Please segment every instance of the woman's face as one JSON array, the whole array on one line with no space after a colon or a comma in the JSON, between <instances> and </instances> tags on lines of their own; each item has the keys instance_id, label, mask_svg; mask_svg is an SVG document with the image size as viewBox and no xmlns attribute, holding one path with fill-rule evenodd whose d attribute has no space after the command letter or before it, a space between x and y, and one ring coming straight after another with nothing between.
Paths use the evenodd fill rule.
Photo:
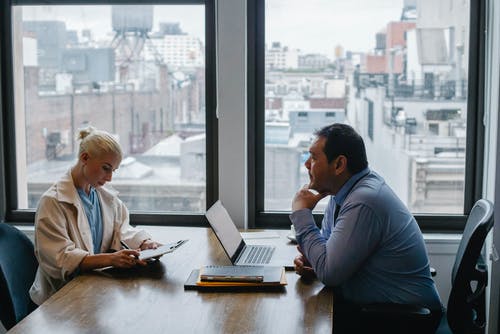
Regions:
<instances>
[{"instance_id":1,"label":"woman's face","mask_svg":"<svg viewBox=\"0 0 500 334\"><path fill-rule=\"evenodd\" d=\"M107 182L111 182L113 172L118 168L121 161L120 156L116 154L112 153L105 154L99 155L92 155L86 152L81 153L81 158L83 165L83 175L85 182L89 184L95 188L102 186Z\"/></svg>"}]
</instances>

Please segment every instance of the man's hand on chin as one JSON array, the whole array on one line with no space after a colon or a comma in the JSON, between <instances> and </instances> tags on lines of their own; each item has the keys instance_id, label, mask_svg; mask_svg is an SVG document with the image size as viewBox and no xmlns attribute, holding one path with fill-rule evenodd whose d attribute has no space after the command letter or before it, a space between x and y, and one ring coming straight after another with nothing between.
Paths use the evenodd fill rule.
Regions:
<instances>
[{"instance_id":1,"label":"man's hand on chin","mask_svg":"<svg viewBox=\"0 0 500 334\"><path fill-rule=\"evenodd\" d=\"M302 187L295 195L292 201L292 212L306 208L312 210L322 198L326 197L329 193L319 193L315 190L311 191L309 183Z\"/></svg>"}]
</instances>

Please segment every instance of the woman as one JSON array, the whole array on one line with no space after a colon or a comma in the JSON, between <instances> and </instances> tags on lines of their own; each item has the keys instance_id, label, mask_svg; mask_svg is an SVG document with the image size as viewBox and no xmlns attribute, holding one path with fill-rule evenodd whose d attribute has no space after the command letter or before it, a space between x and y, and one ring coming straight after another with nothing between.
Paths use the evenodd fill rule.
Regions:
<instances>
[{"instance_id":1,"label":"woman","mask_svg":"<svg viewBox=\"0 0 500 334\"><path fill-rule=\"evenodd\" d=\"M108 133L90 127L79 132L80 145L77 162L64 176L47 190L41 198L35 218L35 251L39 264L35 280L30 290L31 299L39 305L80 272L109 266L128 268L138 265L146 265L146 262L138 259L139 249L157 248L159 244L151 240L149 235L144 231L132 228L129 224L129 212L114 190L102 187L105 183L111 181L113 172L118 168L122 159L122 152L118 142ZM130 248L121 250L121 243Z\"/></svg>"}]
</instances>

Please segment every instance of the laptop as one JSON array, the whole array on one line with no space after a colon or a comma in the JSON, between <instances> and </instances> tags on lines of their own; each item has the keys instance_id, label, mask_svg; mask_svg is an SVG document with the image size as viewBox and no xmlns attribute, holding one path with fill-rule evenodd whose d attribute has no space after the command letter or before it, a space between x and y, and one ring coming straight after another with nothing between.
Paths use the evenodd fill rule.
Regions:
<instances>
[{"instance_id":1,"label":"laptop","mask_svg":"<svg viewBox=\"0 0 500 334\"><path fill-rule=\"evenodd\" d=\"M277 266L282 266L289 270L293 268L293 255L279 254L286 256L276 257L276 247L271 245L247 245L220 200L219 200L207 210L205 215L207 218L211 227L229 258L233 265L254 265Z\"/></svg>"}]
</instances>

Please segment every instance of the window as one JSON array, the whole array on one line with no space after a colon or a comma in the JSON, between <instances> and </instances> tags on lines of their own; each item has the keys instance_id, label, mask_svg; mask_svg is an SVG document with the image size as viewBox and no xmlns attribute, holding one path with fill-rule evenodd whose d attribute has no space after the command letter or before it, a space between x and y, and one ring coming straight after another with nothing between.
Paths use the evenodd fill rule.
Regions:
<instances>
[{"instance_id":1,"label":"window","mask_svg":"<svg viewBox=\"0 0 500 334\"><path fill-rule=\"evenodd\" d=\"M58 0L40 3L18 1L2 14L12 26L2 31L2 39L10 41L2 45L2 58L13 59L11 66L4 66L1 83L12 82L6 101L13 101L3 109L9 116L10 140L5 144L16 158L6 169L6 175L12 180L8 185L10 219L14 220L25 211L32 215L42 193L74 164L78 150L77 134L80 129L90 125L111 132L120 143L124 152L124 158L111 183L139 223L149 214L148 223L165 222L166 214L182 221L202 221L202 215L216 192L212 171L216 166L214 155L214 81L213 68L214 15L212 1L190 1L186 6L167 0L154 5L128 4L82 5ZM6 73L8 68L13 68L13 73ZM179 56L172 58L174 52Z\"/></svg>"},{"instance_id":2,"label":"window","mask_svg":"<svg viewBox=\"0 0 500 334\"><path fill-rule=\"evenodd\" d=\"M289 166L288 181L268 173L280 166L292 164L296 161L293 157L307 150L315 130L334 122L344 122L354 127L364 137L371 168L379 172L415 215L420 223L430 227L443 226L459 228L481 189L481 167L472 163L482 156L480 148L484 129L478 122L482 116L481 90L476 91L484 72L478 60L484 37L477 33L484 23L479 4L471 1L453 0L452 10L423 0L410 3L399 1L360 1L354 2L261 0L248 11L255 14L255 27L249 29L249 48L255 48L255 73L250 91L255 97L255 147L255 225L277 224L289 224L286 214L276 219L271 218L274 212L289 212L293 194L309 179L304 165ZM280 145L269 144L267 125L288 127L288 140ZM306 123L293 122L294 104L299 104L311 115ZM268 108L263 102L270 95L279 107L270 124ZM335 110L336 120L327 117L311 117L326 109ZM271 54L283 56L283 63L275 63ZM322 212L327 201L323 200L316 208L317 213ZM289 87L292 82L299 83L295 90L278 88ZM447 225L437 220L458 223Z\"/></svg>"}]
</instances>

